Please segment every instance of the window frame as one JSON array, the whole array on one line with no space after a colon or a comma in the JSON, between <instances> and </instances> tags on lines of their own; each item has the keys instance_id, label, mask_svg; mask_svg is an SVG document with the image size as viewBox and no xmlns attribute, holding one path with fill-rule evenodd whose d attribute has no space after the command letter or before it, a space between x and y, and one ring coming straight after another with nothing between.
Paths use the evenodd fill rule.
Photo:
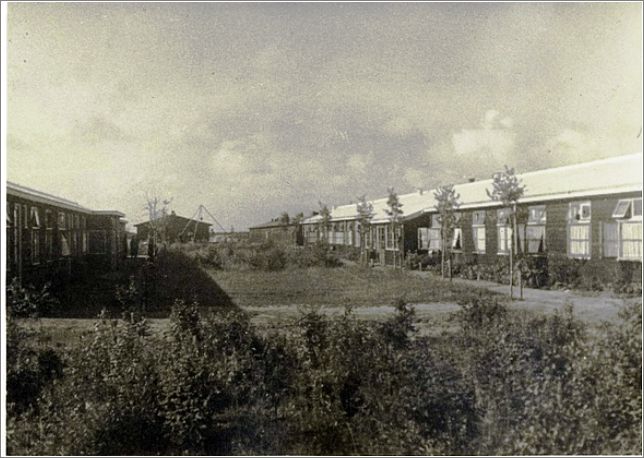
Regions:
<instances>
[{"instance_id":1,"label":"window frame","mask_svg":"<svg viewBox=\"0 0 644 458\"><path fill-rule=\"evenodd\" d=\"M463 232L461 227L454 227L453 229L454 231L452 235L452 239L450 245L451 251L454 252L462 252L463 250ZM460 247L458 248L456 247L457 241L460 241Z\"/></svg>"},{"instance_id":2,"label":"window frame","mask_svg":"<svg viewBox=\"0 0 644 458\"><path fill-rule=\"evenodd\" d=\"M486 241L486 225L474 225L472 228L473 241L474 245L474 252L481 254L485 254L487 246ZM482 240L482 248L479 247L479 242ZM480 234L481 230L483 234L481 239Z\"/></svg>"},{"instance_id":3,"label":"window frame","mask_svg":"<svg viewBox=\"0 0 644 458\"><path fill-rule=\"evenodd\" d=\"M584 201L570 202L569 207L568 222L576 224L590 224L592 220L592 202L588 200L589 201ZM586 217L583 216L583 209L588 207L588 216ZM579 211L574 212L575 208Z\"/></svg>"}]
</instances>

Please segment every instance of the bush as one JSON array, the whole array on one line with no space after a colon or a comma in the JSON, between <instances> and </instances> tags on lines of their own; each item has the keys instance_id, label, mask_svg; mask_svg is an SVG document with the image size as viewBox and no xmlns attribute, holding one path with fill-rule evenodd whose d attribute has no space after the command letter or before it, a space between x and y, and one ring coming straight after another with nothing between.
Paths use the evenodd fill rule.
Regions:
<instances>
[{"instance_id":1,"label":"bush","mask_svg":"<svg viewBox=\"0 0 644 458\"><path fill-rule=\"evenodd\" d=\"M256 251L253 252L249 259L249 264L251 268L257 270L272 271L283 270L286 266L286 253L282 248L269 241L259 246Z\"/></svg>"},{"instance_id":2,"label":"bush","mask_svg":"<svg viewBox=\"0 0 644 458\"><path fill-rule=\"evenodd\" d=\"M618 261L616 265L614 276L613 291L619 294L625 294L629 295L640 296L642 292L641 277L641 264L628 261ZM640 276L638 279L638 272Z\"/></svg>"},{"instance_id":3,"label":"bush","mask_svg":"<svg viewBox=\"0 0 644 458\"><path fill-rule=\"evenodd\" d=\"M554 253L549 253L547 257L548 261L548 270L550 286L556 287L575 288L581 284L581 269L584 263L584 260L574 259L569 258L565 255Z\"/></svg>"},{"instance_id":4,"label":"bush","mask_svg":"<svg viewBox=\"0 0 644 458\"><path fill-rule=\"evenodd\" d=\"M415 311L401 300L396 303L396 313L382 322L359 320L348 306L342 316L328 316L319 309L307 309L280 334L258 334L245 314L232 308L204 317L197 303L176 300L172 307L168 332L152 335L144 318L112 320L103 315L97 320L94 333L67 355L63 372L54 354L45 352L37 359L39 378L48 380L30 404L19 409L8 402L8 451L13 454L202 455L228 454L358 455L637 454L641 447L641 306L637 305L622 311L623 325L608 325L591 333L574 318L571 307L549 317L515 312L488 295L472 292L461 299L461 309L453 315L456 331L439 337L423 337L414 332Z\"/></svg>"},{"instance_id":5,"label":"bush","mask_svg":"<svg viewBox=\"0 0 644 458\"><path fill-rule=\"evenodd\" d=\"M46 285L42 290L36 290L30 287L23 287L14 279L7 289L6 344L6 388L7 414L12 415L18 415L35 405L42 390L56 379L63 376L63 364L61 358L53 349L38 345L37 332L29 324L33 325L44 311L49 310L54 301L48 294Z\"/></svg>"}]
</instances>

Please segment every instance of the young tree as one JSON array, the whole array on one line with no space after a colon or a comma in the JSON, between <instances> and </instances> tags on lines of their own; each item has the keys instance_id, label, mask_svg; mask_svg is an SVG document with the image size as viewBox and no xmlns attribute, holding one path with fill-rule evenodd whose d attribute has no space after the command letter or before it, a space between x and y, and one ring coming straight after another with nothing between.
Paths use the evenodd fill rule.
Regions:
<instances>
[{"instance_id":1,"label":"young tree","mask_svg":"<svg viewBox=\"0 0 644 458\"><path fill-rule=\"evenodd\" d=\"M493 176L492 191L486 189L487 194L492 200L501 202L503 206L509 208L512 221L512 239L510 245L510 298L513 299L514 273L514 255L517 243L517 202L523 196L525 188L521 183L521 180L516 176L513 168L509 168L506 164L504 171L495 173Z\"/></svg>"},{"instance_id":2,"label":"young tree","mask_svg":"<svg viewBox=\"0 0 644 458\"><path fill-rule=\"evenodd\" d=\"M325 243L328 243L328 230L331 218L331 213L327 205L319 201L320 211L319 213L321 217L320 223Z\"/></svg>"},{"instance_id":3,"label":"young tree","mask_svg":"<svg viewBox=\"0 0 644 458\"><path fill-rule=\"evenodd\" d=\"M150 230L150 234L148 242L152 244L152 249L149 250L149 253L154 256L158 242L165 242L167 230L167 217L169 213L169 206L173 199L163 199L159 198L156 192L152 191L145 192L146 204L144 207L148 214Z\"/></svg>"},{"instance_id":4,"label":"young tree","mask_svg":"<svg viewBox=\"0 0 644 458\"><path fill-rule=\"evenodd\" d=\"M304 213L302 212L300 212L296 214L291 220L292 223L298 225L304 220Z\"/></svg>"},{"instance_id":5,"label":"young tree","mask_svg":"<svg viewBox=\"0 0 644 458\"><path fill-rule=\"evenodd\" d=\"M460 195L454 189L453 185L440 186L434 191L434 196L439 217L439 222L441 226L441 276L445 278L445 267L446 251L450 256L450 279L451 277L451 246L449 242L452 239L456 223L456 211L461 203L459 203Z\"/></svg>"},{"instance_id":6,"label":"young tree","mask_svg":"<svg viewBox=\"0 0 644 458\"><path fill-rule=\"evenodd\" d=\"M373 207L372 203L367 201L364 194L357 199L356 209L358 216L358 222L360 226L359 230L360 236L360 253L362 265L366 266L368 263L367 249L366 238L370 228L371 220L373 216Z\"/></svg>"},{"instance_id":7,"label":"young tree","mask_svg":"<svg viewBox=\"0 0 644 458\"><path fill-rule=\"evenodd\" d=\"M279 220L280 224L285 225L283 226L288 226L291 220L290 216L289 216L288 212L285 211L280 215Z\"/></svg>"},{"instance_id":8,"label":"young tree","mask_svg":"<svg viewBox=\"0 0 644 458\"><path fill-rule=\"evenodd\" d=\"M403 213L402 209L403 205L399 200L398 195L394 191L394 187L389 187L388 192L387 209L385 209L386 214L391 218L391 228L393 236L393 260L394 268L397 267L397 257L396 255L398 247L398 240L397 231L400 219Z\"/></svg>"}]
</instances>

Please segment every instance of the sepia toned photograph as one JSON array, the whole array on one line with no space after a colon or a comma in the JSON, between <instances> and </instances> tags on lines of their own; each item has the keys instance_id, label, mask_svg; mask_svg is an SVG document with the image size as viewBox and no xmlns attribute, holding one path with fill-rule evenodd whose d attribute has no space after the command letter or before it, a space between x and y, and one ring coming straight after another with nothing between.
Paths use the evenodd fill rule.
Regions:
<instances>
[{"instance_id":1,"label":"sepia toned photograph","mask_svg":"<svg viewBox=\"0 0 644 458\"><path fill-rule=\"evenodd\" d=\"M1 456L507 456L642 455L642 351L643 11L641 2L2 2L2 263Z\"/></svg>"}]
</instances>

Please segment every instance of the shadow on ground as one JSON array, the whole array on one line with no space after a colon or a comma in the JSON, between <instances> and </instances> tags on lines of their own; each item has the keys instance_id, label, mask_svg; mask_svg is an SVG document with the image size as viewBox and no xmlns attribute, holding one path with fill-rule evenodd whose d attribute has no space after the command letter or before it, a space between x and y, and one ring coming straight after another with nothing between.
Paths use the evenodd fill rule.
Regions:
<instances>
[{"instance_id":1,"label":"shadow on ground","mask_svg":"<svg viewBox=\"0 0 644 458\"><path fill-rule=\"evenodd\" d=\"M203 309L215 310L237 308L230 296L205 272L191 259L182 253L173 251L161 251L153 263L143 258L127 260L118 270L98 275L87 272L51 290L52 294L59 302L46 316L50 317L81 318L95 318L104 308L113 315L119 315L123 309L123 302L118 300L116 292L118 288L128 291L132 305L139 307L147 317L164 318L168 316L172 304L177 300L188 302L196 301Z\"/></svg>"}]
</instances>

